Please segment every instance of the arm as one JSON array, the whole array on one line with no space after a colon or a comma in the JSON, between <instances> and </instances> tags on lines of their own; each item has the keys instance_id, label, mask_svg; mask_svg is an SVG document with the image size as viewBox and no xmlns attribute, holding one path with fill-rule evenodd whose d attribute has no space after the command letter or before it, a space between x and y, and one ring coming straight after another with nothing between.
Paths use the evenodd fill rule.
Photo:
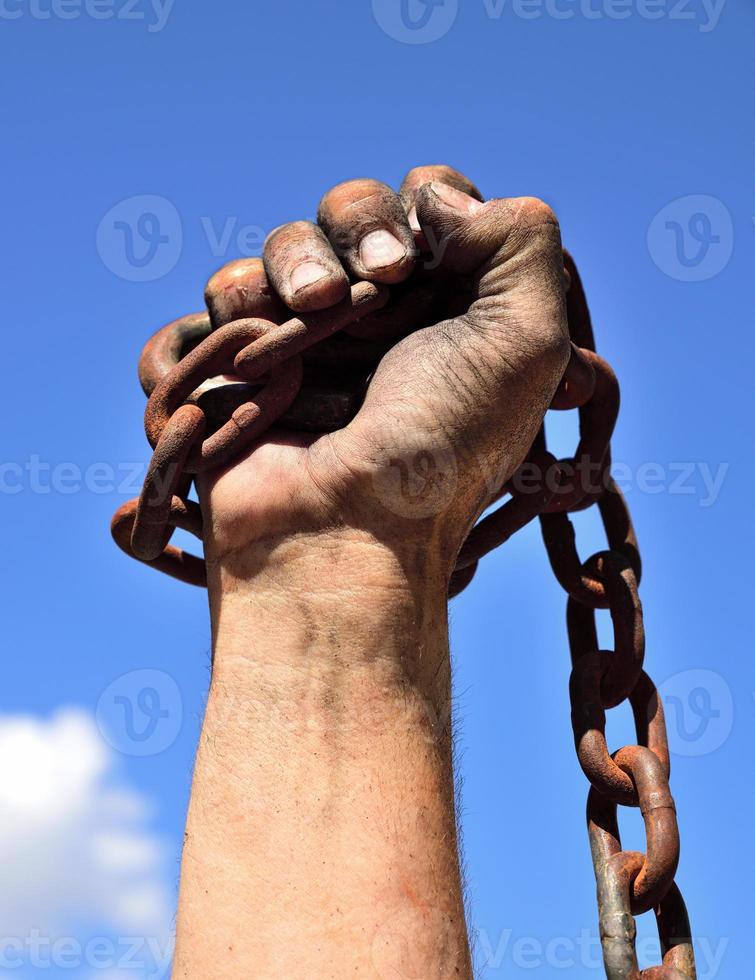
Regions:
<instances>
[{"instance_id":1,"label":"arm","mask_svg":"<svg viewBox=\"0 0 755 980\"><path fill-rule=\"evenodd\" d=\"M261 557L264 571L214 602L215 668L198 759L184 856L177 977L470 977L457 853L449 716L449 674L444 579L439 563L429 555L415 555L428 574L407 576L393 552L365 536L336 534L282 541Z\"/></svg>"},{"instance_id":2,"label":"arm","mask_svg":"<svg viewBox=\"0 0 755 980\"><path fill-rule=\"evenodd\" d=\"M412 239L441 242L444 281L457 277L465 311L409 335L383 359L355 422L332 436L271 433L242 461L200 488L210 540L206 543L215 659L211 689L197 761L183 858L175 978L278 977L471 978L454 810L446 590L458 548L490 495L490 469L508 461L497 482L509 477L531 443L565 365L568 347L563 306L559 230L547 207L531 200L479 203L469 182L448 168L423 168L410 174L399 198L377 182L352 182L332 190L321 206L320 227L340 245L338 259L317 227L299 223L272 234L263 265L245 265L245 290L238 290L238 269L222 272L210 283L208 301L223 322L241 314L270 316L270 285L286 305L301 310L327 307L341 298L351 276L395 283L408 276L413 268ZM433 478L406 488L419 458L431 461ZM394 238L370 253L368 235L377 228ZM423 184L433 178L445 181L440 195Z\"/></svg>"}]
</instances>

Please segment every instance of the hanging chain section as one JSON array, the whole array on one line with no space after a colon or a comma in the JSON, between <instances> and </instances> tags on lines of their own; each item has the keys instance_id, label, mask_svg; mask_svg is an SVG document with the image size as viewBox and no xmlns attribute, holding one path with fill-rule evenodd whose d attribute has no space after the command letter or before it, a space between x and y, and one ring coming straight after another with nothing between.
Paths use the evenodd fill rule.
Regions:
<instances>
[{"instance_id":1,"label":"hanging chain section","mask_svg":"<svg viewBox=\"0 0 755 980\"><path fill-rule=\"evenodd\" d=\"M571 356L550 408L579 410L580 438L573 458L557 460L547 451L544 425L525 461L498 494L510 498L473 528L460 552L448 591L452 598L470 584L481 558L537 517L553 574L568 595L566 618L572 669L569 687L573 733L578 761L590 785L587 803L587 827L597 887L600 935L607 980L696 980L690 927L683 899L674 880L679 858L679 836L674 802L669 789L670 762L663 708L657 689L644 669L645 637L639 589L642 568L637 540L624 498L611 478L610 444L619 411L619 386L612 368L596 352L590 316L581 280L571 255L564 253ZM189 496L194 475L228 464L274 423L324 432L342 428L357 412L363 391L305 386L303 360L340 368L356 362L366 380L384 352L396 342L395 328L356 330L359 321L381 311L389 299L388 289L364 282L355 284L344 301L328 311L296 317L277 325L261 319L241 319L213 329L208 314L192 314L167 325L149 340L140 359L139 376L146 395L145 432L154 451L140 496L120 506L110 525L115 541L125 553L186 583L206 586L205 561L168 543L175 528L203 537L201 509ZM608 548L582 561L569 514L597 505ZM660 965L641 971L637 962L635 917L653 909L663 957ZM638 742L610 754L605 737L606 711L629 700ZM647 852L623 851L618 824L618 806L639 807L645 826ZM613 626L614 650L599 650L595 610L608 608ZM244 382L230 384L221 377L231 372ZM411 319L411 296L403 311Z\"/></svg>"},{"instance_id":2,"label":"hanging chain section","mask_svg":"<svg viewBox=\"0 0 755 980\"><path fill-rule=\"evenodd\" d=\"M570 336L588 362L596 368L596 384L592 398L580 406L580 441L574 458L557 464L575 475L575 481L557 505L544 507L539 516L543 540L555 576L568 595L566 620L572 663L570 682L571 718L578 761L590 784L587 805L588 832L597 887L600 935L607 980L695 980L696 972L690 927L683 899L674 879L679 859L679 835L674 802L669 789L670 761L662 703L655 685L644 670L645 636L639 589L642 568L637 540L625 500L610 476L610 441L618 414L620 389L612 370L596 354L590 316L579 274L570 255L564 256L571 283L566 299ZM574 528L568 514L597 504L608 547L582 562L577 550ZM663 958L660 965L640 971L637 958L635 916L654 910ZM605 738L606 711L628 700L633 712L637 742L610 754ZM618 806L639 807L645 825L646 853L622 850L618 822ZM613 626L613 651L599 650L595 610L608 608ZM545 433L541 430L537 447L545 452Z\"/></svg>"}]
</instances>

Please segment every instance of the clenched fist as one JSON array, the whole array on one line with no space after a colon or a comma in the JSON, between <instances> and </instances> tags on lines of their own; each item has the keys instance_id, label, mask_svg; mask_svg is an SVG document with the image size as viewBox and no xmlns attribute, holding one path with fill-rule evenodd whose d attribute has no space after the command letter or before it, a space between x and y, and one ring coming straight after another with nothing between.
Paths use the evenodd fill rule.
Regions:
<instances>
[{"instance_id":1,"label":"clenched fist","mask_svg":"<svg viewBox=\"0 0 755 980\"><path fill-rule=\"evenodd\" d=\"M324 194L316 223L300 221L277 228L266 240L263 258L231 262L212 277L205 292L215 327L241 317L261 317L281 323L295 313L326 311L344 299L353 281L365 280L389 286L394 294L386 309L361 321L349 331L367 342L376 336L400 338L379 362L357 416L342 430L324 435L271 430L232 468L205 477L199 488L206 513L206 551L211 576L219 570L243 579L255 570L254 547L301 534L362 535L405 553L432 542L448 575L463 538L486 504L519 464L533 440L567 363L569 347L565 310L562 250L558 223L549 207L535 198L484 200L467 178L446 166L429 166L410 171L398 194L379 181L363 179L343 183Z\"/></svg>"}]
</instances>

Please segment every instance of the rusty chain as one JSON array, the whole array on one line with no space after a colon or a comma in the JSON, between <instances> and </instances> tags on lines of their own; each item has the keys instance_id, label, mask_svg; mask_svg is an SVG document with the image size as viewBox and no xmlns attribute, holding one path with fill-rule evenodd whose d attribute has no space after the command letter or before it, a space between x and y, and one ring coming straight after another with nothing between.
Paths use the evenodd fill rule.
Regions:
<instances>
[{"instance_id":1,"label":"rusty chain","mask_svg":"<svg viewBox=\"0 0 755 980\"><path fill-rule=\"evenodd\" d=\"M625 500L611 477L610 442L619 412L619 384L609 364L597 355L585 293L572 257L564 253L571 358L550 408L580 410L580 439L573 458L557 460L547 451L544 425L524 463L496 496L511 498L473 527L461 551L449 587L449 598L459 594L472 581L480 559L538 516L547 554L555 576L567 594L567 629L572 662L570 693L573 732L578 761L591 786L587 804L587 826L596 880L601 942L607 980L694 980L696 975L690 928L684 902L674 880L679 857L679 833L669 783L670 763L663 709L656 687L644 671L645 639L639 588L642 567L637 541ZM358 282L344 301L329 311L295 318L279 325L250 317L217 327L205 313L183 317L158 331L145 346L139 365L140 382L148 398L144 427L154 452L140 497L120 506L110 526L116 542L125 553L185 582L206 586L205 561L168 543L176 527L203 538L200 506L188 497L194 475L227 464L274 423L324 432L343 427L356 413L370 373L386 350L403 336L395 322L411 322L423 289L391 306L391 318L381 325L380 312L389 298L386 288ZM608 548L582 562L569 514L597 505L606 536ZM636 954L634 917L652 909L656 915L663 964L640 972ZM633 712L638 743L609 754L605 736L606 711L628 700ZM617 814L618 806L640 807L646 831L646 854L622 850ZM305 383L303 361L344 370L356 366L357 383L345 390ZM614 651L599 650L595 611L608 608L613 625ZM244 383L208 383L210 379L233 371Z\"/></svg>"}]
</instances>

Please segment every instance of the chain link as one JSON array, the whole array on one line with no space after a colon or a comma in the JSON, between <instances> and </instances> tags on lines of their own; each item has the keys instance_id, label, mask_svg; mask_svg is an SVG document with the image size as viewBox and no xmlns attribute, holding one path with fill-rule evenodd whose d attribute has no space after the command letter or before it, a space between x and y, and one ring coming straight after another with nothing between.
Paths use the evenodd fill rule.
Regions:
<instances>
[{"instance_id":1,"label":"chain link","mask_svg":"<svg viewBox=\"0 0 755 980\"><path fill-rule=\"evenodd\" d=\"M548 452L544 426L522 466L493 496L511 498L474 526L461 550L449 585L449 598L459 594L472 580L481 559L538 516L547 554L556 578L568 595L567 622L572 668L569 689L574 740L579 763L591 785L587 806L588 831L595 872L604 963L608 980L693 980L696 976L689 923L683 900L674 880L679 857L679 836L674 803L669 788L669 750L662 705L653 682L644 670L645 636L639 589L642 568L637 540L625 500L610 476L612 437L619 410L619 386L611 366L596 353L590 316L580 277L570 254L564 254L571 357L550 408L580 411L580 438L574 457L558 460ZM338 307L276 325L260 319L242 319L213 329L208 314L194 314L170 323L151 338L140 357L139 376L148 400L144 426L154 452L140 497L121 506L112 520L112 535L125 553L183 581L205 587L205 561L169 544L173 529L181 528L203 539L201 509L188 497L194 475L228 463L273 423L328 432L344 426L357 411L364 390L303 389L303 358L317 365L361 369L364 383L384 352L396 341L428 298L421 292L402 296L382 322L379 314L389 297L385 288L359 282ZM597 505L609 547L582 562L569 514ZM640 972L636 959L634 917L654 909L663 957L662 965ZM605 739L606 711L628 700L634 715L637 743L610 754ZM646 854L622 850L618 821L618 806L640 807L646 829ZM595 610L608 609L613 623L614 650L599 650ZM233 371L244 383L209 380Z\"/></svg>"}]
</instances>

